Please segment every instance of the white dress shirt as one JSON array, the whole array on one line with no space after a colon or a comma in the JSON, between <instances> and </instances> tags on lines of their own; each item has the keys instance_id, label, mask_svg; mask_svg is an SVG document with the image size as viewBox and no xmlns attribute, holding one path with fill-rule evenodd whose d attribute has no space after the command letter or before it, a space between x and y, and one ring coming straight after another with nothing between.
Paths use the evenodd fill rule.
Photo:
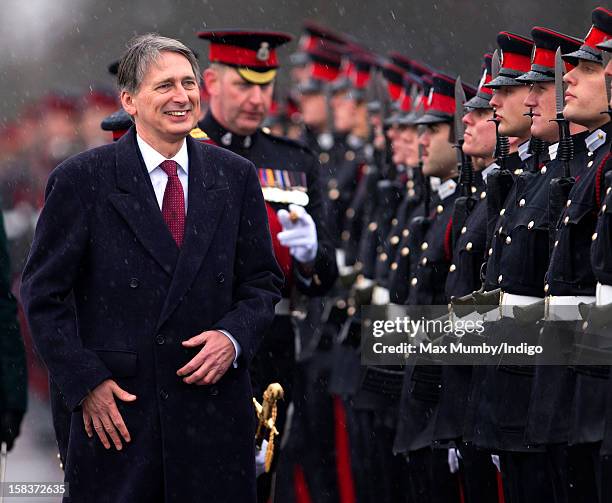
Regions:
<instances>
[{"instance_id":1,"label":"white dress shirt","mask_svg":"<svg viewBox=\"0 0 612 503\"><path fill-rule=\"evenodd\" d=\"M137 143L142 156L153 187L160 211L162 208L164 194L168 179L168 176L159 164L168 159L158 152L137 134ZM183 144L175 156L168 160L175 161L179 166L177 173L182 186L185 200L185 211L187 211L188 191L188 175L189 163L187 146L187 142L183 140ZM237 367L237 360L241 352L240 346L236 339L228 332L224 330L219 330L231 340L235 350L234 367Z\"/></svg>"}]
</instances>

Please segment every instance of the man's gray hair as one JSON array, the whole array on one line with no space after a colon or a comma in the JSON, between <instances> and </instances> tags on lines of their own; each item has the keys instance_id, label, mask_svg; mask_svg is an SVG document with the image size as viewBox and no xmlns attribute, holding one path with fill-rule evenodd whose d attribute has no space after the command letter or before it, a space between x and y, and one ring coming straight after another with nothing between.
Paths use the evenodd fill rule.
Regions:
<instances>
[{"instance_id":1,"label":"man's gray hair","mask_svg":"<svg viewBox=\"0 0 612 503\"><path fill-rule=\"evenodd\" d=\"M127 49L119 63L118 72L118 84L120 91L126 91L133 94L137 92L151 64L155 63L162 52L171 52L183 55L190 63L197 81L199 85L201 78L199 65L196 57L192 50L179 41L171 38L164 37L154 33L150 33L133 38L127 45Z\"/></svg>"}]
</instances>

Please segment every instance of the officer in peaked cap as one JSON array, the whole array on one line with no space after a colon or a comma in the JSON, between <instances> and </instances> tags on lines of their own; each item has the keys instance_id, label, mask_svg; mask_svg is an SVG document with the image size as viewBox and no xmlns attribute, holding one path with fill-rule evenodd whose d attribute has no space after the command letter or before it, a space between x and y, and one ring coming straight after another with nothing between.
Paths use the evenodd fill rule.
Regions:
<instances>
[{"instance_id":1,"label":"officer in peaked cap","mask_svg":"<svg viewBox=\"0 0 612 503\"><path fill-rule=\"evenodd\" d=\"M285 398L289 403L294 378L295 358L294 334L290 313L300 307L292 303L292 292L297 291L308 296L321 296L327 292L336 279L337 271L333 247L327 229L322 224L325 220L325 199L319 184L320 165L312 152L297 142L261 132L260 126L270 107L274 82L279 64L276 49L291 39L288 34L262 31L208 30L197 35L210 42L209 54L210 66L204 72L204 82L210 94L210 109L198 127L218 146L229 149L251 160L257 168L268 211L269 223L276 257L286 277L283 300L278 306L273 326L264 339L252 367L252 373L258 397L270 382L279 381L285 389ZM268 498L270 479L262 475L258 485L259 496L264 502ZM279 414L279 430L282 431L284 420ZM276 490L279 498L287 498Z\"/></svg>"},{"instance_id":2,"label":"officer in peaked cap","mask_svg":"<svg viewBox=\"0 0 612 503\"><path fill-rule=\"evenodd\" d=\"M599 8L593 12L593 25L580 49L563 56L564 60L576 66L565 74L564 79L567 85L565 106L563 112L565 119L589 129L584 141L586 155L575 156L567 165L574 182L556 224L555 238L543 289L545 296L545 318L540 341L560 340L564 351L571 352L582 320L578 305L595 301L596 281L590 262L582 258L589 256L594 236L598 206L596 199L597 189L601 181L600 165L610 146L610 116L601 113L607 106L601 57L594 46L610 37L610 10ZM525 438L529 444L545 445L549 470L554 477L555 489L555 501L597 500L597 491L593 479L593 470L587 469L593 458L593 442L602 437L600 417L594 419L592 411L581 411L574 405L586 399L582 392L574 393L577 382L585 382L589 378L576 377L584 373L580 367L572 368L568 365L537 365L533 381ZM602 401L587 399L588 407L597 407ZM596 387L596 382L591 380L590 384ZM577 445L586 441L588 445Z\"/></svg>"}]
</instances>

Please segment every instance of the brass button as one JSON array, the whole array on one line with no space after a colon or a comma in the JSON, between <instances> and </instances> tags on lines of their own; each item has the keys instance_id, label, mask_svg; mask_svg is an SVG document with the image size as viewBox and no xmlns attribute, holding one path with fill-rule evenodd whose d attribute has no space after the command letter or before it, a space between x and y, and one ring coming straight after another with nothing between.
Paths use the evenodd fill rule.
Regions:
<instances>
[{"instance_id":1,"label":"brass button","mask_svg":"<svg viewBox=\"0 0 612 503\"><path fill-rule=\"evenodd\" d=\"M341 239L344 241L348 241L350 238L350 232L348 231L343 231L341 235Z\"/></svg>"},{"instance_id":2,"label":"brass button","mask_svg":"<svg viewBox=\"0 0 612 503\"><path fill-rule=\"evenodd\" d=\"M397 262L393 262L395 263L392 263L390 267L391 269L391 270L395 271L398 267L398 263Z\"/></svg>"},{"instance_id":3,"label":"brass button","mask_svg":"<svg viewBox=\"0 0 612 503\"><path fill-rule=\"evenodd\" d=\"M598 234L596 231L592 236L592 241L595 241L597 238Z\"/></svg>"},{"instance_id":4,"label":"brass button","mask_svg":"<svg viewBox=\"0 0 612 503\"><path fill-rule=\"evenodd\" d=\"M499 213L500 215L500 216L505 214L505 208L502 208Z\"/></svg>"},{"instance_id":5,"label":"brass button","mask_svg":"<svg viewBox=\"0 0 612 503\"><path fill-rule=\"evenodd\" d=\"M413 189L415 185L414 181L412 180L408 180L406 186L409 189Z\"/></svg>"},{"instance_id":6,"label":"brass button","mask_svg":"<svg viewBox=\"0 0 612 503\"><path fill-rule=\"evenodd\" d=\"M593 165L594 161L592 160L591 160L587 163L587 167L589 168Z\"/></svg>"},{"instance_id":7,"label":"brass button","mask_svg":"<svg viewBox=\"0 0 612 503\"><path fill-rule=\"evenodd\" d=\"M549 289L549 285L547 284L545 284L544 288L544 292L547 293L548 293Z\"/></svg>"},{"instance_id":8,"label":"brass button","mask_svg":"<svg viewBox=\"0 0 612 503\"><path fill-rule=\"evenodd\" d=\"M554 247L558 246L559 241L557 239L554 243Z\"/></svg>"},{"instance_id":9,"label":"brass button","mask_svg":"<svg viewBox=\"0 0 612 503\"><path fill-rule=\"evenodd\" d=\"M454 272L456 270L456 266L455 264L451 264L449 268L449 272Z\"/></svg>"},{"instance_id":10,"label":"brass button","mask_svg":"<svg viewBox=\"0 0 612 503\"><path fill-rule=\"evenodd\" d=\"M423 242L421 245L421 250L423 251L427 249L428 248L428 244L427 242Z\"/></svg>"},{"instance_id":11,"label":"brass button","mask_svg":"<svg viewBox=\"0 0 612 503\"><path fill-rule=\"evenodd\" d=\"M568 216L567 215L564 219L564 223L566 226L569 222L570 217Z\"/></svg>"},{"instance_id":12,"label":"brass button","mask_svg":"<svg viewBox=\"0 0 612 503\"><path fill-rule=\"evenodd\" d=\"M401 251L401 256L405 256L404 257L408 255L410 251L408 247L403 247Z\"/></svg>"},{"instance_id":13,"label":"brass button","mask_svg":"<svg viewBox=\"0 0 612 503\"><path fill-rule=\"evenodd\" d=\"M372 232L376 231L377 227L377 223L376 222L372 222L368 225L368 229L371 233Z\"/></svg>"},{"instance_id":14,"label":"brass button","mask_svg":"<svg viewBox=\"0 0 612 503\"><path fill-rule=\"evenodd\" d=\"M319 159L322 164L323 162L323 164L328 162L330 158L329 154L326 152L322 152L321 154L320 152Z\"/></svg>"},{"instance_id":15,"label":"brass button","mask_svg":"<svg viewBox=\"0 0 612 503\"><path fill-rule=\"evenodd\" d=\"M606 193L606 195L610 194L611 191L612 193L612 187L608 187L610 188L607 188Z\"/></svg>"},{"instance_id":16,"label":"brass button","mask_svg":"<svg viewBox=\"0 0 612 503\"><path fill-rule=\"evenodd\" d=\"M399 236L395 235L390 239L390 243L395 246L395 245L399 244L400 239Z\"/></svg>"},{"instance_id":17,"label":"brass button","mask_svg":"<svg viewBox=\"0 0 612 503\"><path fill-rule=\"evenodd\" d=\"M397 218L393 218L391 222L392 225L395 226L399 223L398 222Z\"/></svg>"},{"instance_id":18,"label":"brass button","mask_svg":"<svg viewBox=\"0 0 612 503\"><path fill-rule=\"evenodd\" d=\"M603 213L605 212L607 208L607 204L604 204L601 209L602 214Z\"/></svg>"},{"instance_id":19,"label":"brass button","mask_svg":"<svg viewBox=\"0 0 612 503\"><path fill-rule=\"evenodd\" d=\"M503 278L503 275L500 274L498 277L498 283L501 283Z\"/></svg>"},{"instance_id":20,"label":"brass button","mask_svg":"<svg viewBox=\"0 0 612 503\"><path fill-rule=\"evenodd\" d=\"M593 156L593 152L591 151L590 151L586 154L590 157Z\"/></svg>"},{"instance_id":21,"label":"brass button","mask_svg":"<svg viewBox=\"0 0 612 503\"><path fill-rule=\"evenodd\" d=\"M473 243L472 242L468 242L466 245L466 249L467 251L471 251L473 247Z\"/></svg>"},{"instance_id":22,"label":"brass button","mask_svg":"<svg viewBox=\"0 0 612 503\"><path fill-rule=\"evenodd\" d=\"M499 231L498 230L499 234L502 234L503 230L503 226L500 226Z\"/></svg>"},{"instance_id":23,"label":"brass button","mask_svg":"<svg viewBox=\"0 0 612 503\"><path fill-rule=\"evenodd\" d=\"M472 186L471 189L471 193L474 194L477 192L477 188L474 186Z\"/></svg>"},{"instance_id":24,"label":"brass button","mask_svg":"<svg viewBox=\"0 0 612 503\"><path fill-rule=\"evenodd\" d=\"M388 255L386 253L382 253L381 255L380 253L379 259L381 262L385 262L388 258Z\"/></svg>"},{"instance_id":25,"label":"brass button","mask_svg":"<svg viewBox=\"0 0 612 503\"><path fill-rule=\"evenodd\" d=\"M491 256L493 252L493 248L490 248L488 251L488 255Z\"/></svg>"},{"instance_id":26,"label":"brass button","mask_svg":"<svg viewBox=\"0 0 612 503\"><path fill-rule=\"evenodd\" d=\"M519 202L519 206L522 207L524 206L526 202L525 199L521 199Z\"/></svg>"},{"instance_id":27,"label":"brass button","mask_svg":"<svg viewBox=\"0 0 612 503\"><path fill-rule=\"evenodd\" d=\"M331 189L328 193L328 196L330 200L336 200L339 198L340 194L339 190L334 188L335 189Z\"/></svg>"},{"instance_id":28,"label":"brass button","mask_svg":"<svg viewBox=\"0 0 612 503\"><path fill-rule=\"evenodd\" d=\"M599 132L597 135L598 139L602 140L604 137L603 133Z\"/></svg>"},{"instance_id":29,"label":"brass button","mask_svg":"<svg viewBox=\"0 0 612 503\"><path fill-rule=\"evenodd\" d=\"M465 234L467 231L467 227L463 226L465 227L462 227L461 232L461 234Z\"/></svg>"},{"instance_id":30,"label":"brass button","mask_svg":"<svg viewBox=\"0 0 612 503\"><path fill-rule=\"evenodd\" d=\"M443 205L438 205L436 208L437 213L440 214L444 211L444 209Z\"/></svg>"},{"instance_id":31,"label":"brass button","mask_svg":"<svg viewBox=\"0 0 612 503\"><path fill-rule=\"evenodd\" d=\"M411 282L411 286L416 286L418 282L417 278L415 277L416 278L412 278Z\"/></svg>"},{"instance_id":32,"label":"brass button","mask_svg":"<svg viewBox=\"0 0 612 503\"><path fill-rule=\"evenodd\" d=\"M404 229L402 232L402 236L404 237L408 237L409 235L409 231L410 233L409 229Z\"/></svg>"},{"instance_id":33,"label":"brass button","mask_svg":"<svg viewBox=\"0 0 612 503\"><path fill-rule=\"evenodd\" d=\"M345 155L345 159L348 161L353 161L355 158L355 154L352 150L348 150Z\"/></svg>"},{"instance_id":34,"label":"brass button","mask_svg":"<svg viewBox=\"0 0 612 503\"><path fill-rule=\"evenodd\" d=\"M426 266L428 261L427 257L423 257L421 261L421 265L424 266Z\"/></svg>"},{"instance_id":35,"label":"brass button","mask_svg":"<svg viewBox=\"0 0 612 503\"><path fill-rule=\"evenodd\" d=\"M328 184L328 188L333 189L333 188L337 188L337 180L334 178L333 178L329 180L327 186Z\"/></svg>"},{"instance_id":36,"label":"brass button","mask_svg":"<svg viewBox=\"0 0 612 503\"><path fill-rule=\"evenodd\" d=\"M517 176L522 174L523 173L523 169L519 168L514 171L514 174L517 175Z\"/></svg>"},{"instance_id":37,"label":"brass button","mask_svg":"<svg viewBox=\"0 0 612 503\"><path fill-rule=\"evenodd\" d=\"M566 207L570 207L571 203L572 203L571 199L568 199L566 203Z\"/></svg>"},{"instance_id":38,"label":"brass button","mask_svg":"<svg viewBox=\"0 0 612 503\"><path fill-rule=\"evenodd\" d=\"M532 229L534 225L534 221L533 220L529 222L527 227L529 228L527 229Z\"/></svg>"},{"instance_id":39,"label":"brass button","mask_svg":"<svg viewBox=\"0 0 612 503\"><path fill-rule=\"evenodd\" d=\"M480 195L480 199L482 199L486 198L486 192L484 191L482 191Z\"/></svg>"},{"instance_id":40,"label":"brass button","mask_svg":"<svg viewBox=\"0 0 612 503\"><path fill-rule=\"evenodd\" d=\"M589 325L588 322L589 321L584 321L582 325L582 330L587 330Z\"/></svg>"},{"instance_id":41,"label":"brass button","mask_svg":"<svg viewBox=\"0 0 612 503\"><path fill-rule=\"evenodd\" d=\"M507 236L505 240L505 243L508 245L510 245L512 241L511 237L509 236Z\"/></svg>"},{"instance_id":42,"label":"brass button","mask_svg":"<svg viewBox=\"0 0 612 503\"><path fill-rule=\"evenodd\" d=\"M346 216L349 218L353 218L355 215L355 210L352 208L348 208L346 211Z\"/></svg>"},{"instance_id":43,"label":"brass button","mask_svg":"<svg viewBox=\"0 0 612 503\"><path fill-rule=\"evenodd\" d=\"M543 166L540 171L542 173L540 174L545 174L547 171L547 167L545 166Z\"/></svg>"}]
</instances>

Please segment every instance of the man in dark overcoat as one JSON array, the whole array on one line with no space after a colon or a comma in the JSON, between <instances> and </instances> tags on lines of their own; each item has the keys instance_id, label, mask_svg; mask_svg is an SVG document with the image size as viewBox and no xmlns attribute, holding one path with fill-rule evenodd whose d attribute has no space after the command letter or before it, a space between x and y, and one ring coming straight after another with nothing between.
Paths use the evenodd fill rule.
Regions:
<instances>
[{"instance_id":1,"label":"man in dark overcoat","mask_svg":"<svg viewBox=\"0 0 612 503\"><path fill-rule=\"evenodd\" d=\"M228 151L196 141L188 135L200 114L199 68L192 52L180 42L151 34L133 39L120 63L118 80L123 107L136 123L118 142L79 154L58 166L49 177L45 203L22 280L22 298L33 338L68 409L72 412L65 471L70 493L65 502L255 502L254 418L248 365L272 319L283 278L273 254L265 206L254 165Z\"/></svg>"}]
</instances>

